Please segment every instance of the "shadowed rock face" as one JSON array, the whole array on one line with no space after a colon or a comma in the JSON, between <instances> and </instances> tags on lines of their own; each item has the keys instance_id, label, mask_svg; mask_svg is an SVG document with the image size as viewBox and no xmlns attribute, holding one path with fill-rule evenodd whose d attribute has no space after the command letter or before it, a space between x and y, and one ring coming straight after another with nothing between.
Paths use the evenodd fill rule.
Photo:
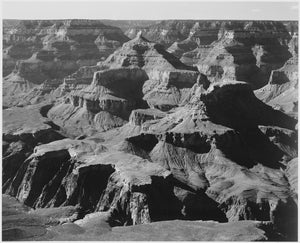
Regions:
<instances>
[{"instance_id":1,"label":"shadowed rock face","mask_svg":"<svg viewBox=\"0 0 300 243\"><path fill-rule=\"evenodd\" d=\"M177 220L158 222L143 225L139 225L124 227L111 227L109 224L109 215L103 212L90 214L79 220L76 218L79 211L76 207L68 207L41 209L30 211L14 199L7 196L3 196L3 240L38 240L42 241L49 240L120 240L181 240L205 240L209 241L232 240L242 241L247 240L282 240L278 235L270 237L270 227L269 225L253 221L245 221L229 223L223 223L199 221L189 221ZM52 225L50 228L47 224L60 221L65 223L61 225ZM74 223L70 221L63 221L74 218ZM10 226L13 222L13 228Z\"/></svg>"},{"instance_id":2,"label":"shadowed rock face","mask_svg":"<svg viewBox=\"0 0 300 243\"><path fill-rule=\"evenodd\" d=\"M22 101L12 104L25 106L8 108L3 111L3 192L16 198L31 209L21 206L11 198L4 197L3 238L10 240L32 239L37 240L166 240L297 240L297 130L296 109L290 105L293 98L284 95L297 87L297 73L295 68L297 57L296 35L286 44L286 27L280 23L270 22L208 21L207 31L203 32L205 21L198 24L184 21L177 25L175 21L167 21L163 24L170 28L165 40L175 37L175 26L188 29L177 31L182 37L167 52L163 46L149 41L140 33L133 39L125 43L105 60L91 66L84 66L62 79L49 79L40 85L34 85L15 72L8 77L15 80L13 87L4 82L4 92L12 96L5 106L14 101L14 91L23 92ZM95 46L105 52L116 47L116 42L109 29L103 37L103 26L99 22L74 20L64 22L54 28L50 22L39 27L49 39L45 39L47 48L57 48L65 51L65 40L57 39L60 35L71 37L66 41L72 46L73 41L87 43L83 36L100 35ZM247 78L253 61L255 68L276 66L280 62L283 66L272 71L267 86L254 92L249 82L235 81L236 76ZM181 49L187 50L181 58L192 64L196 62L207 65L202 61L217 54L216 46L226 56L217 60L219 67L228 71L220 80L211 73L203 74L179 60ZM284 55L279 57L287 45L292 56L286 63ZM86 44L82 48L77 46L81 54L88 53ZM108 40L112 40L109 48L102 48ZM207 43L196 40L200 34ZM216 28L219 33L219 40L215 41ZM33 21L30 29L38 23ZM259 42L262 46L252 45ZM49 26L45 34L45 26Z\"/></svg>"},{"instance_id":3,"label":"shadowed rock face","mask_svg":"<svg viewBox=\"0 0 300 243\"><path fill-rule=\"evenodd\" d=\"M298 37L294 36L289 44L290 50L293 56L280 68L272 71L270 76L269 83L254 93L260 99L274 108L282 111L294 117L296 116L298 107Z\"/></svg>"},{"instance_id":4,"label":"shadowed rock face","mask_svg":"<svg viewBox=\"0 0 300 243\"><path fill-rule=\"evenodd\" d=\"M5 50L6 58L10 57L19 60L30 58L27 61L21 62L17 68L23 77L29 81L36 83L40 83L45 80L41 78L45 75L50 78L52 77L48 75L57 75L56 78L60 75L64 76L73 72L77 69L75 65L89 64L96 63L101 57L105 58L110 54L124 42L128 40L121 30L115 27L105 25L99 21L95 20L37 20L35 21L25 20L20 22L15 26L6 28L4 35L4 47L9 46ZM69 62L63 67L58 68L65 62ZM25 71L30 68L30 72Z\"/></svg>"},{"instance_id":5,"label":"shadowed rock face","mask_svg":"<svg viewBox=\"0 0 300 243\"><path fill-rule=\"evenodd\" d=\"M166 21L144 28L131 29L126 32L131 38L136 34L138 30L142 31L144 36L150 40L169 46L168 51L181 59L185 64L198 66L199 71L207 75L211 81L216 81L223 79L239 80L249 82L253 88L260 88L267 83L272 70L280 68L291 56L289 49L288 43L291 38L291 29L287 24L273 21L175 21Z\"/></svg>"},{"instance_id":6,"label":"shadowed rock face","mask_svg":"<svg viewBox=\"0 0 300 243\"><path fill-rule=\"evenodd\" d=\"M82 129L89 130L106 130L123 125L128 121L131 111L138 108L146 108L149 106L154 109L159 109L165 111L177 106L182 102L189 90L197 80L198 76L198 72L192 67L187 66L179 61L179 59L165 51L162 46L148 41L139 33L136 38L126 43L106 60L95 67L86 68L88 78L91 71L107 67L110 68L102 71L95 72L92 83L88 86L84 84L84 75L85 71L82 67L82 73L73 74L69 82L66 78L64 84L60 86L61 90L67 87L66 83L75 81L70 97L50 110L49 116L70 132L77 135L83 131Z\"/></svg>"},{"instance_id":7,"label":"shadowed rock face","mask_svg":"<svg viewBox=\"0 0 300 243\"><path fill-rule=\"evenodd\" d=\"M249 86L241 83L225 83L221 85L213 85L205 92L194 95L187 106L178 108L174 113L170 114L159 120L146 121L141 126L140 134L128 140L149 153L151 160L170 170L175 178L197 191L204 190L206 194L217 202L229 221L234 221L244 219L251 219L276 222L282 217L281 212L286 210L290 222L297 220L289 214L296 211L296 205L293 194L285 175L279 168L285 168L284 164L288 164L289 168L294 165L288 160L298 155L292 152L297 147L295 138L292 134L296 121L287 116L272 109L255 98ZM270 124L275 125L279 127L277 131L270 131L260 126L264 134L256 126ZM289 229L278 225L282 231L291 233L294 229ZM275 195L270 192L275 184L278 191ZM144 146L152 141L153 145L149 147ZM234 115L234 111L238 111L239 116ZM295 178L290 173L289 178ZM230 123L231 119L237 123ZM251 108L257 111L252 113ZM221 105L217 105L219 101Z\"/></svg>"},{"instance_id":8,"label":"shadowed rock face","mask_svg":"<svg viewBox=\"0 0 300 243\"><path fill-rule=\"evenodd\" d=\"M235 30L235 37L239 36L239 40L243 43L245 42L240 39L248 39L247 44L246 45L254 47L253 54L251 52L248 48L242 49L237 49L229 50L229 53L234 56L234 59L237 59L237 55L245 55L245 51L250 53L248 55L253 55L258 59L262 61L261 64L265 66L264 59L269 61L276 56L277 62L283 57L284 52L279 53L281 48L277 45L277 51L273 48L272 39L280 38L279 42L284 45L281 41L289 38L289 32L293 35L297 28L297 22L291 22L259 21L228 21L180 20L166 20L146 27L142 27L129 28L125 33L132 39L138 31L142 31L144 36L148 39L162 44L170 48L167 50L181 59L185 64L196 64L200 56L203 62L205 50L208 47L216 41L228 30ZM259 58L263 55L262 59ZM239 77L237 80L241 80ZM270 63L266 65L267 67Z\"/></svg>"},{"instance_id":9,"label":"shadowed rock face","mask_svg":"<svg viewBox=\"0 0 300 243\"><path fill-rule=\"evenodd\" d=\"M295 185L295 175L290 171L294 166L294 159L297 155L292 133L296 121L264 104L256 98L246 83L229 82L221 84L213 84L206 89L200 84L196 84L186 104L167 114L158 110L139 110L132 112L129 123L119 129L102 133L105 138L101 140L95 136L81 140L65 139L37 146L29 157L25 158L11 174L15 174L4 186L5 191L32 207L80 206L83 215L95 212L106 212L110 215L108 221L113 226L142 224L173 219L212 220L221 222L247 220L268 221L273 231L282 233L284 237L293 237L294 229L281 223L281 219L292 224L296 223L295 213L297 209ZM99 74L91 84L113 89L113 85ZM278 130L270 130L267 126L276 126ZM19 144L10 143L10 150ZM90 94L83 92L83 97L88 98ZM223 103L221 108L218 102Z\"/></svg>"},{"instance_id":10,"label":"shadowed rock face","mask_svg":"<svg viewBox=\"0 0 300 243\"><path fill-rule=\"evenodd\" d=\"M189 88L191 88L198 78L198 73L195 68L185 65L177 58L166 51L163 46L149 41L141 35L140 31L134 39L124 44L122 48L118 50L105 61L105 64L113 68L122 66L123 67L141 67L147 74L149 78L145 83L143 87L144 100L146 101L151 108L157 108L166 111L176 106L181 102Z\"/></svg>"},{"instance_id":11,"label":"shadowed rock face","mask_svg":"<svg viewBox=\"0 0 300 243\"><path fill-rule=\"evenodd\" d=\"M3 113L4 120L3 127L3 173L2 171L3 185L4 190L10 184L25 160L31 155L35 146L64 138L56 129L53 129L51 122L47 118L43 117L39 110L43 110L43 105L39 105L39 106L23 108L13 108L9 110L4 110Z\"/></svg>"},{"instance_id":12,"label":"shadowed rock face","mask_svg":"<svg viewBox=\"0 0 300 243\"><path fill-rule=\"evenodd\" d=\"M180 59L182 62L188 65L195 65L205 59L205 58L210 52L213 47L214 43L210 44L212 45L200 45L198 46L194 49L190 51L183 53Z\"/></svg>"},{"instance_id":13,"label":"shadowed rock face","mask_svg":"<svg viewBox=\"0 0 300 243\"><path fill-rule=\"evenodd\" d=\"M136 35L138 31L142 31L146 38L152 41L160 43L168 47L172 45L175 42L181 43L189 37L193 37L195 39L191 42L195 42L191 45L194 45L199 38L203 44L209 44L218 38L218 31L220 27L221 21L185 20L165 20L153 25L146 27L129 28L125 33L131 38L132 38ZM185 47L182 48L187 51Z\"/></svg>"},{"instance_id":14,"label":"shadowed rock face","mask_svg":"<svg viewBox=\"0 0 300 243\"><path fill-rule=\"evenodd\" d=\"M113 69L96 72L92 83L84 89L71 92L69 100L57 105L50 110L48 116L62 126L71 133L80 134L85 130L85 134L90 130L96 129L101 131L120 126L126 123L132 110L138 108L146 107L142 98L142 87L145 81L148 77L144 70L137 68L120 68L118 69Z\"/></svg>"},{"instance_id":15,"label":"shadowed rock face","mask_svg":"<svg viewBox=\"0 0 300 243\"><path fill-rule=\"evenodd\" d=\"M280 67L284 64L286 60L290 58L291 54L288 50L288 43L291 37L282 24L275 22L248 22L243 23L224 24L219 32L219 38L209 52L203 59L200 59L197 65L199 70L205 74L213 81L217 81L220 79L232 79L245 81L250 83L255 88L259 88L266 84L269 78L271 71Z\"/></svg>"}]
</instances>

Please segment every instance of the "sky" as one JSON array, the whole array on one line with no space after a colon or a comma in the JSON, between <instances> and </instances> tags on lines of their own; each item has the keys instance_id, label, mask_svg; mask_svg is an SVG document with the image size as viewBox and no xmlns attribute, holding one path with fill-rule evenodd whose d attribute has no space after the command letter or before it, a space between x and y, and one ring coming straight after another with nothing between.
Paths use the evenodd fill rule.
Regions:
<instances>
[{"instance_id":1,"label":"sky","mask_svg":"<svg viewBox=\"0 0 300 243\"><path fill-rule=\"evenodd\" d=\"M101 1L87 0L83 1L65 0L58 1L52 0L38 0L34 1L22 0L2 0L2 18L7 19L64 19L73 18L96 19L143 19L147 20L176 19L213 19L262 20L298 20L299 16L299 1L289 1L285 0L279 1L203 1L198 0L172 1L168 0L162 1L151 0L145 1L124 1L119 0Z\"/></svg>"}]
</instances>

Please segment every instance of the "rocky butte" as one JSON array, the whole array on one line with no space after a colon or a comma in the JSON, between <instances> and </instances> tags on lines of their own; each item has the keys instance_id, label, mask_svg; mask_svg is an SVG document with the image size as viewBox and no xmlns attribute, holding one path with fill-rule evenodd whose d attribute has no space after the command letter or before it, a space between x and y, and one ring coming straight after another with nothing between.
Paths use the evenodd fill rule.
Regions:
<instances>
[{"instance_id":1,"label":"rocky butte","mask_svg":"<svg viewBox=\"0 0 300 243\"><path fill-rule=\"evenodd\" d=\"M277 241L297 241L298 189L297 185L298 143L298 33L294 31L295 22L258 21L223 21L183 20L147 21L79 20L4 21L4 67L3 96L2 213L2 240L136 240Z\"/></svg>"}]
</instances>

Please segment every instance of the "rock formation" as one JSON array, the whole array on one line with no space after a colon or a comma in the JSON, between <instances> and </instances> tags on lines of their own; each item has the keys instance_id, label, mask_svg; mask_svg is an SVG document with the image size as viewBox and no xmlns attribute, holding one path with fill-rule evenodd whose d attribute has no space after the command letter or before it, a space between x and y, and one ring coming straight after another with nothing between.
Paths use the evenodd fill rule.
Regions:
<instances>
[{"instance_id":1,"label":"rock formation","mask_svg":"<svg viewBox=\"0 0 300 243\"><path fill-rule=\"evenodd\" d=\"M181 57L186 53L188 53L192 51L195 52L196 50L200 51L196 48L202 46L202 49L204 46L208 46L214 42L212 41L216 41L218 37L218 31L219 31L218 27L219 23L210 23L196 22L194 26L190 29L190 33L187 39L184 40L180 42L174 42L168 49L169 52L175 55L180 58Z\"/></svg>"},{"instance_id":2,"label":"rock formation","mask_svg":"<svg viewBox=\"0 0 300 243\"><path fill-rule=\"evenodd\" d=\"M57 127L47 118L43 116L52 106L40 104L35 106L28 106L24 108L12 108L3 111L3 162L3 172L2 174L3 188L6 188L11 181L22 164L30 155L36 145L46 143L64 138L64 136L57 132Z\"/></svg>"},{"instance_id":3,"label":"rock formation","mask_svg":"<svg viewBox=\"0 0 300 243\"><path fill-rule=\"evenodd\" d=\"M213 47L213 44L209 45L200 45L198 46L194 49L190 51L183 53L180 59L182 62L188 65L196 65L197 63L201 63L201 61L205 60L206 56L208 55Z\"/></svg>"},{"instance_id":4,"label":"rock formation","mask_svg":"<svg viewBox=\"0 0 300 243\"><path fill-rule=\"evenodd\" d=\"M259 88L266 84L268 80L272 70L282 67L282 65L292 56L288 50L288 42L291 38L289 34L282 24L278 22L233 22L231 23L225 23L219 32L219 39L214 45L204 59L200 60L197 66L199 71L207 75L210 80L215 81L224 79L239 80L249 82L255 88Z\"/></svg>"},{"instance_id":5,"label":"rock formation","mask_svg":"<svg viewBox=\"0 0 300 243\"><path fill-rule=\"evenodd\" d=\"M65 101L57 105L50 110L48 116L57 123L62 125L66 129L73 129L70 133L75 132L77 136L84 131L93 130L105 130L120 126L126 123L132 110L136 108L143 107L142 92L142 87L144 82L148 77L144 70L137 68L119 68L100 71L95 73L93 81L89 86L81 90L71 92L70 97L65 99ZM76 129L80 128L79 134L76 133Z\"/></svg>"},{"instance_id":6,"label":"rock formation","mask_svg":"<svg viewBox=\"0 0 300 243\"><path fill-rule=\"evenodd\" d=\"M285 235L293 235L295 229L286 227L281 221L294 223L296 219L293 215L297 209L295 189L291 190L289 182L295 184L295 177L289 168L294 165L289 161L297 155L288 152L281 146L277 146L268 138L269 134L258 129L258 125L280 127L292 133L297 121L279 111L274 110L257 99L246 83L229 82L211 85L206 90L202 84L197 84L185 105L177 108L168 114L153 110L144 110L133 111L129 123L119 129L110 131L102 138L97 135L83 140L65 139L37 146L31 154L18 167L14 177L5 184L5 191L32 207L80 206L85 213L104 211L110 214L109 221L112 226L120 225L141 224L157 221L175 219L191 219L214 220L222 222L244 220L269 221L273 228ZM113 85L105 77L109 72L101 71L95 74L93 85ZM89 97L86 90L83 94L83 101L76 101L90 109L86 100ZM131 127L142 127L134 134L125 133ZM286 165L290 166L285 172L279 169ZM110 69L112 73L118 70ZM282 140L281 144L288 144Z\"/></svg>"},{"instance_id":7,"label":"rock formation","mask_svg":"<svg viewBox=\"0 0 300 243\"><path fill-rule=\"evenodd\" d=\"M146 27L140 27L130 28L125 32L130 38L134 38L139 31L142 31L143 35L148 39L152 41L157 42L164 45L167 47L171 46L175 42L179 42L183 41L189 37L189 36L193 36L195 41L199 39L205 44L209 44L218 38L218 31L222 21L214 21L192 20L164 20L162 21Z\"/></svg>"},{"instance_id":8,"label":"rock formation","mask_svg":"<svg viewBox=\"0 0 300 243\"><path fill-rule=\"evenodd\" d=\"M147 104L152 108L157 108L165 111L177 106L182 102L190 87L191 88L198 78L198 73L194 68L187 66L179 61L179 59L165 51L161 45L150 42L139 33L136 38L126 43L103 62L99 64L99 69L107 67L110 69L95 72L92 83L87 87L80 86L81 90L74 90L70 93L70 97L50 110L49 115L55 122L67 129L72 128L74 132L78 135L75 130L80 126L80 134L84 130L106 130L123 125L128 121L131 111L138 108L147 108ZM82 69L87 71L89 77L90 72L98 68L98 66ZM82 74L78 70L80 82L83 85L85 81ZM73 85L78 82L72 78L70 82ZM73 77L78 76L74 73Z\"/></svg>"},{"instance_id":9,"label":"rock formation","mask_svg":"<svg viewBox=\"0 0 300 243\"><path fill-rule=\"evenodd\" d=\"M179 104L184 96L186 89L191 88L196 81L198 76L196 69L184 64L177 58L169 53L160 45L149 41L141 35L140 31L134 39L124 44L122 48L118 50L105 61L105 64L111 67L123 67L138 66L145 70L149 78L145 83L143 88L144 98L150 107L154 108L155 107L163 110L167 110Z\"/></svg>"},{"instance_id":10,"label":"rock formation","mask_svg":"<svg viewBox=\"0 0 300 243\"><path fill-rule=\"evenodd\" d=\"M201 240L211 241L232 240L237 241L254 240L280 240L280 237L270 237L270 227L266 224L253 221L245 221L222 224L215 222L174 220L170 221L157 222L144 225L139 225L124 227L110 227L108 220L109 216L105 213L96 213L90 214L85 217L74 222L70 221L64 221L72 218L76 219L79 214L79 209L73 206L56 208L41 209L30 211L13 198L4 195L2 199L4 211L3 224L3 240L21 240L25 238L32 241L35 240L43 241L52 240L70 240L74 241L81 240L103 240L107 241L112 240L117 241L126 239L142 241L143 240ZM53 225L47 228L47 223L64 222L60 225Z\"/></svg>"},{"instance_id":11,"label":"rock formation","mask_svg":"<svg viewBox=\"0 0 300 243\"><path fill-rule=\"evenodd\" d=\"M60 21L21 21L15 28L6 30L5 36L4 53L4 75L7 75L11 70L13 73L6 77L7 84L14 81L16 75L22 80L35 84L40 84L47 80L56 79L62 79L66 76L73 73L82 66L95 65L99 60L104 59L116 49L128 40L121 30L115 27L105 25L99 21L93 20L64 20ZM13 70L10 69L15 61L16 65Z\"/></svg>"},{"instance_id":12,"label":"rock formation","mask_svg":"<svg viewBox=\"0 0 300 243\"><path fill-rule=\"evenodd\" d=\"M139 135L129 138L129 140L149 153L151 160L170 170L176 179L189 186L200 193L203 189L208 196L217 202L229 221L234 221L244 219L251 219L276 222L280 221L278 217L284 217L280 212L286 211L286 220L297 220L291 216L296 208L295 196L291 190L284 174L279 168L284 168L287 163L289 167L294 166L288 161L298 155L289 152L279 145L283 140L275 145L269 139L258 129L257 125L268 125L281 127L293 132L296 121L280 112L274 110L256 99L249 86L245 84L229 83L221 86L215 85L201 94L197 94L191 98L189 105L183 107L159 120L146 121L143 125ZM286 232L294 230L290 229L279 223L277 227ZM285 139L285 145L291 144L295 150L297 141L292 142ZM145 147L150 141L154 140L152 147ZM289 178L295 178L295 174L289 174ZM276 185L277 189L270 189ZM281 192L274 195L274 191ZM292 173L289 168L287 173Z\"/></svg>"},{"instance_id":13,"label":"rock formation","mask_svg":"<svg viewBox=\"0 0 300 243\"><path fill-rule=\"evenodd\" d=\"M67 20L63 21L13 22L4 28L6 41L32 41L31 36L42 36L42 46L32 59L18 62L18 69L4 78L3 142L2 191L14 198L3 195L3 239L8 240L242 240L297 240L297 165L298 151L297 124L298 50L296 33L291 36L293 24L270 21L164 21L145 27L131 40L125 42L119 29L107 26L98 21ZM71 61L82 63L73 70L47 74L40 71L40 66ZM139 28L126 22L115 22L132 35ZM145 36L158 39L160 43L153 42L144 37L143 31ZM55 56L55 62L47 59L50 52ZM20 35L17 26L26 24ZM101 59L99 51L105 56L111 53L105 60ZM169 53L161 43L169 47Z\"/></svg>"},{"instance_id":14,"label":"rock formation","mask_svg":"<svg viewBox=\"0 0 300 243\"><path fill-rule=\"evenodd\" d=\"M290 115L296 117L298 113L298 50L298 37L294 36L290 42L290 51L293 55L281 68L272 71L270 76L269 83L265 86L255 92L258 98L275 108L281 110Z\"/></svg>"}]
</instances>

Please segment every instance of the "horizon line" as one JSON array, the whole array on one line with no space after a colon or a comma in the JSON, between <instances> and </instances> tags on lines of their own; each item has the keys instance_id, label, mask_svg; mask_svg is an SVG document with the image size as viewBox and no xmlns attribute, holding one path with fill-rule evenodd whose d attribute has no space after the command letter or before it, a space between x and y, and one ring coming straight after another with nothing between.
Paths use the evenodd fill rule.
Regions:
<instances>
[{"instance_id":1,"label":"horizon line","mask_svg":"<svg viewBox=\"0 0 300 243\"><path fill-rule=\"evenodd\" d=\"M201 21L272 21L276 22L289 21L299 22L299 19L295 20L295 19L286 20L288 19L275 19L277 20L271 19L213 19L215 18L209 19L201 19L193 18L189 19L185 18L179 18L155 19L119 19L99 18L19 18L21 19L15 18L2 18L2 20L16 20L20 21L25 20L71 20L104 20L123 21L166 21L179 20L186 21L190 20Z\"/></svg>"}]
</instances>

